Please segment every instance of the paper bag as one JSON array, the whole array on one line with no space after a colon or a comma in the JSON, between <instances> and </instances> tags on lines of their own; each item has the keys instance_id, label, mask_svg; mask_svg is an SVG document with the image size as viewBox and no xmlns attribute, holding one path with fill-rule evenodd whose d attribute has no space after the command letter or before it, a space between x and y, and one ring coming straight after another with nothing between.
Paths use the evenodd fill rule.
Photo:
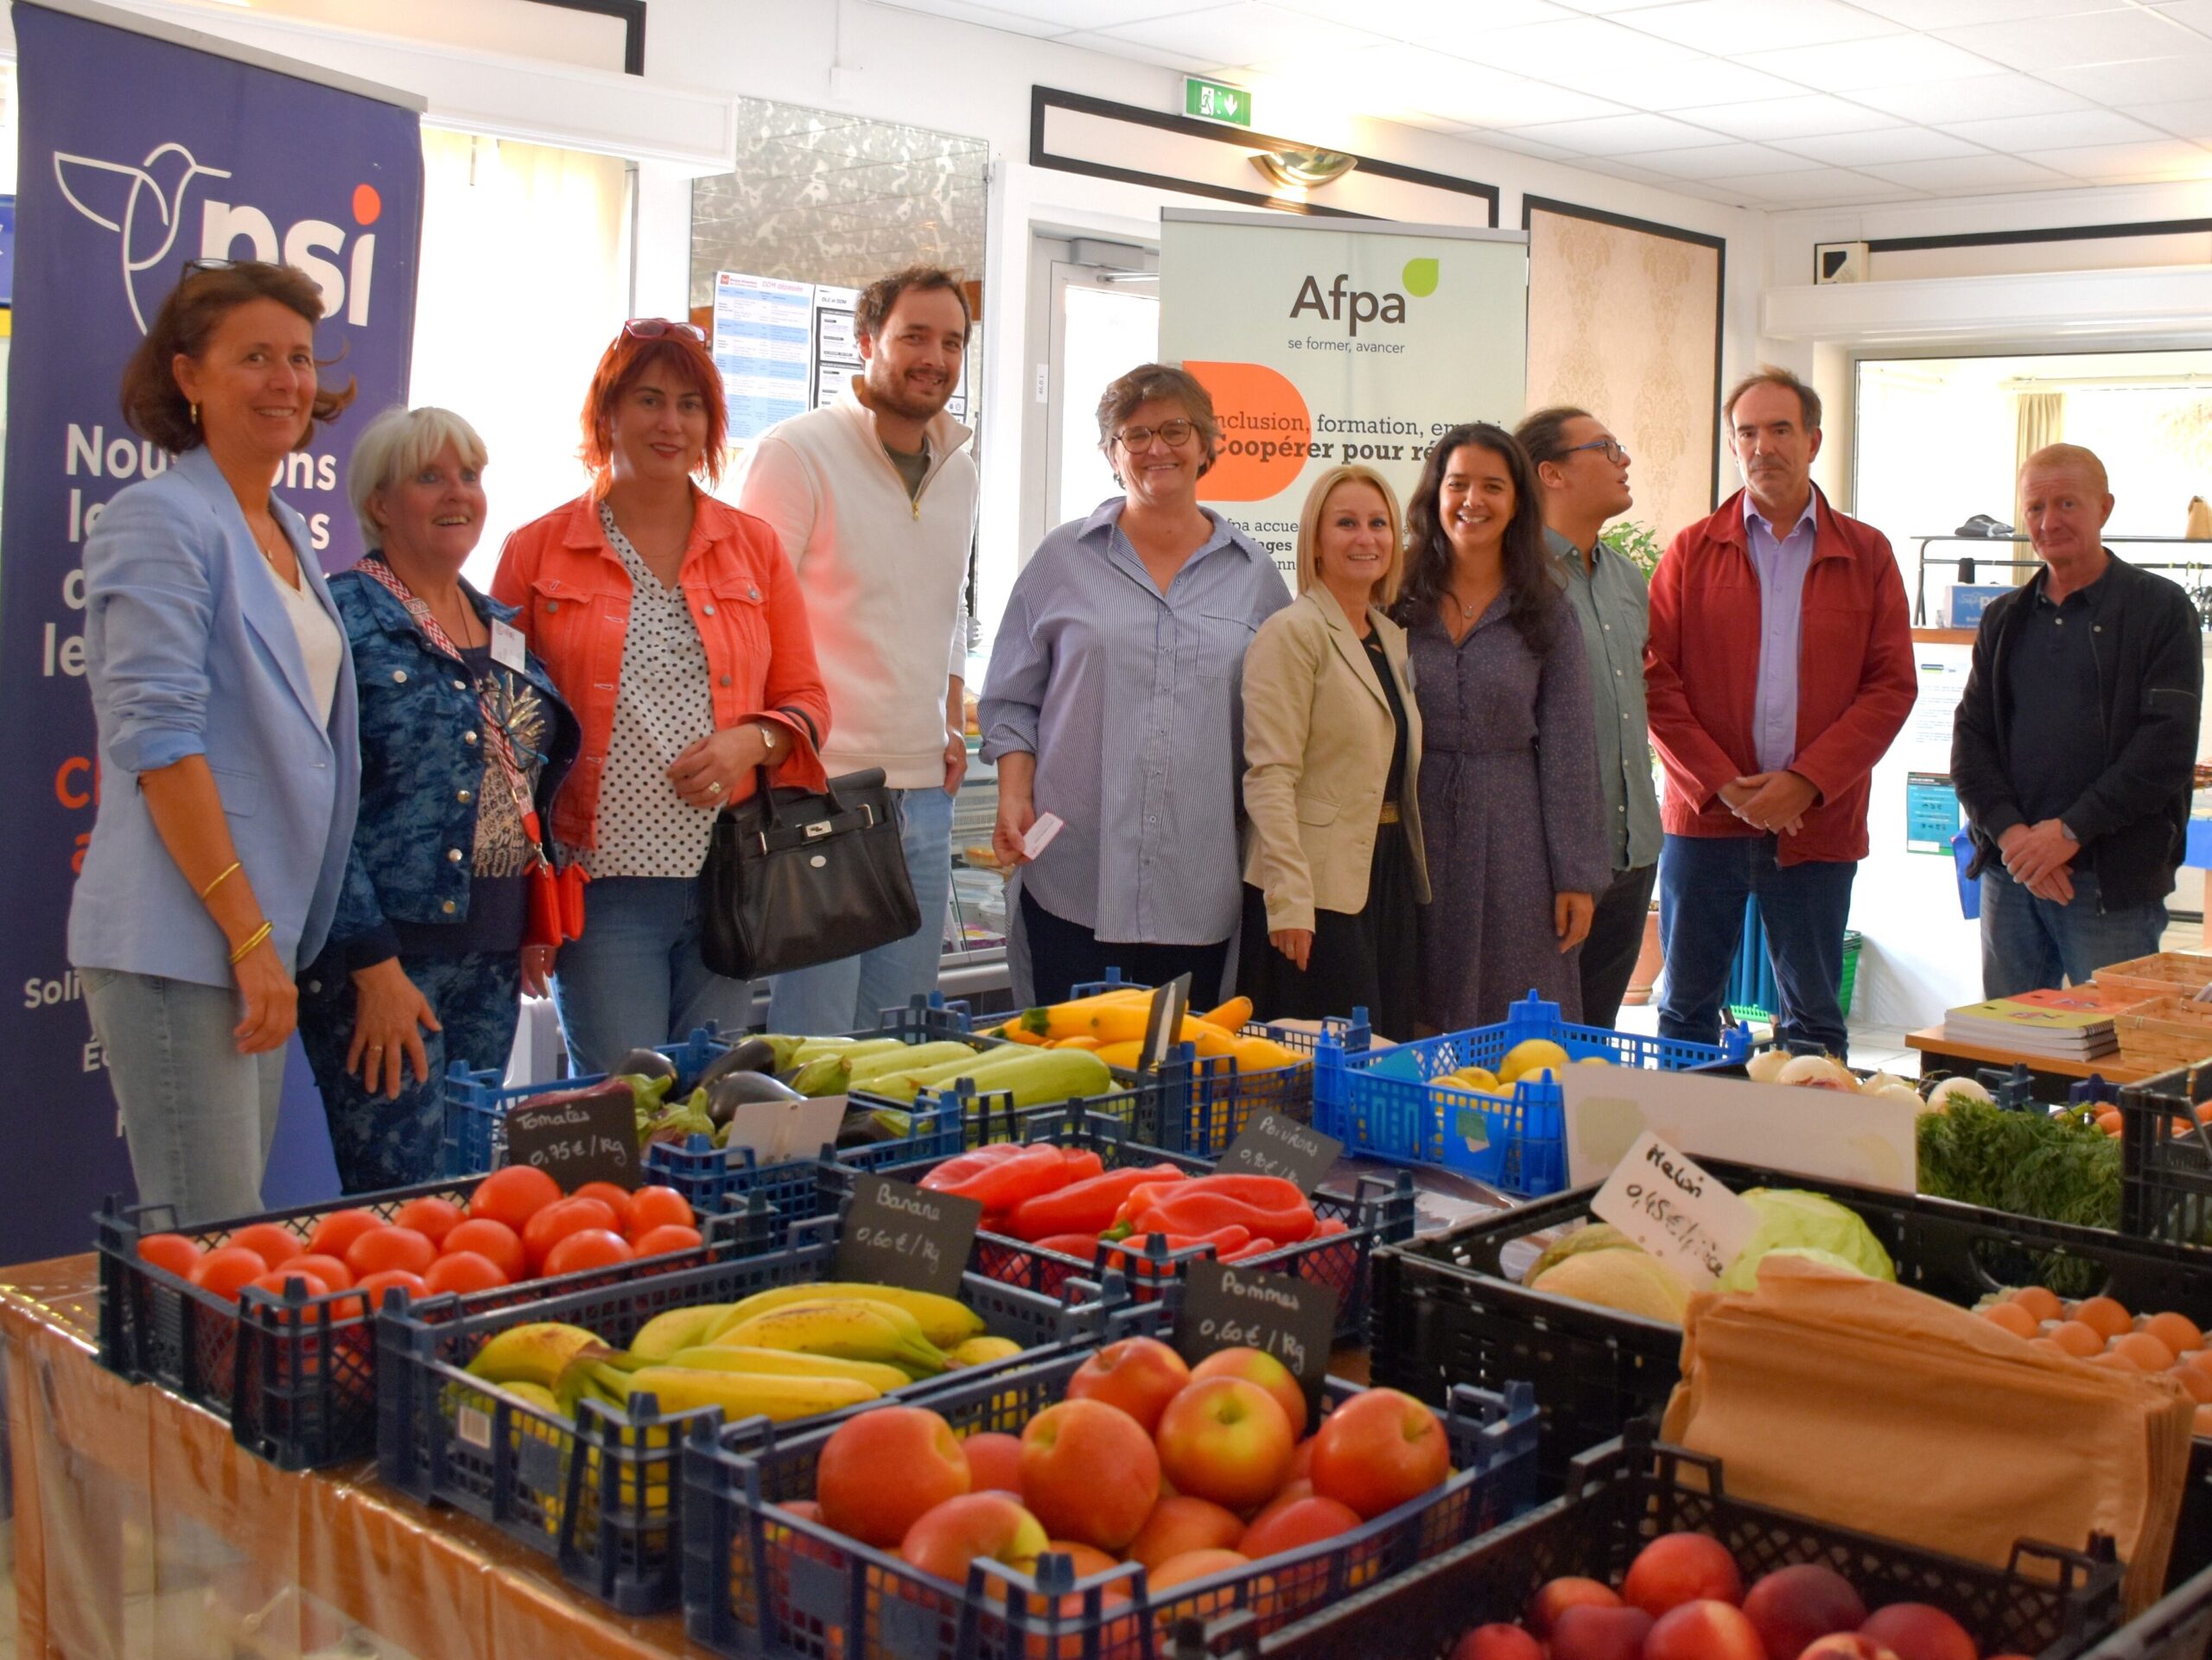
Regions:
<instances>
[{"instance_id":1,"label":"paper bag","mask_svg":"<svg viewBox=\"0 0 2212 1660\"><path fill-rule=\"evenodd\" d=\"M2037 1349L1971 1313L1917 1292L1796 1258L1763 1261L1756 1293L1694 1295L1685 1319L1682 1375L1664 1416L1663 1439L1720 1459L1732 1493L1808 1516L2001 1568L2021 1537L2083 1550L2094 1531L2110 1535L2126 1568L2124 1591L2131 1618L2157 1600L2164 1582L2190 1463L2194 1403L2178 1383L2165 1376L2115 1371Z\"/></svg>"}]
</instances>

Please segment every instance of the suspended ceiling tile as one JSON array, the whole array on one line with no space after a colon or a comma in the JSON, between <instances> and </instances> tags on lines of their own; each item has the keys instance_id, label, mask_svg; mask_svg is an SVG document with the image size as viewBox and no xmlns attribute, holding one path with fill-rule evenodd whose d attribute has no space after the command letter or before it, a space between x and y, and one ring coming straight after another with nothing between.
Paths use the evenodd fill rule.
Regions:
<instances>
[{"instance_id":1,"label":"suspended ceiling tile","mask_svg":"<svg viewBox=\"0 0 2212 1660\"><path fill-rule=\"evenodd\" d=\"M1876 162L1918 161L1981 153L1976 145L1926 127L1904 126L1887 130L1777 141L1779 148L1822 163L1849 168Z\"/></svg>"},{"instance_id":2,"label":"suspended ceiling tile","mask_svg":"<svg viewBox=\"0 0 2212 1660\"><path fill-rule=\"evenodd\" d=\"M1934 192L1968 193L1972 191L2064 186L2064 176L2011 156L1988 155L1909 162L1871 164L1863 170L1877 177Z\"/></svg>"},{"instance_id":3,"label":"suspended ceiling tile","mask_svg":"<svg viewBox=\"0 0 2212 1660\"><path fill-rule=\"evenodd\" d=\"M1904 124L1897 116L1826 94L1808 93L1789 97L1683 109L1671 111L1680 119L1748 140L1770 141L1895 127Z\"/></svg>"},{"instance_id":4,"label":"suspended ceiling tile","mask_svg":"<svg viewBox=\"0 0 2212 1660\"><path fill-rule=\"evenodd\" d=\"M1212 64L1249 64L1263 59L1278 60L1345 52L1385 43L1382 37L1369 32L1258 0L1237 0L1236 3L1190 9L1175 15L1096 31L1147 48L1182 54L1190 60Z\"/></svg>"},{"instance_id":5,"label":"suspended ceiling tile","mask_svg":"<svg viewBox=\"0 0 2212 1660\"><path fill-rule=\"evenodd\" d=\"M2212 45L2169 17L2148 10L2123 9L1939 30L1935 37L2022 72L2039 73L2054 66L2120 62L2164 56L2196 48L2212 48Z\"/></svg>"},{"instance_id":6,"label":"suspended ceiling tile","mask_svg":"<svg viewBox=\"0 0 2212 1660\"><path fill-rule=\"evenodd\" d=\"M1738 60L1781 77L1840 92L1966 77L2002 67L1949 43L1918 34L1894 34L1862 40L1744 54Z\"/></svg>"},{"instance_id":7,"label":"suspended ceiling tile","mask_svg":"<svg viewBox=\"0 0 2212 1660\"><path fill-rule=\"evenodd\" d=\"M2084 181L2103 183L2156 180L2197 180L2212 178L2212 151L2183 140L2171 139L2147 143L2064 148L2028 153L2024 159L2048 167Z\"/></svg>"},{"instance_id":8,"label":"suspended ceiling tile","mask_svg":"<svg viewBox=\"0 0 2212 1660\"><path fill-rule=\"evenodd\" d=\"M1793 0L1784 6L1771 0L1687 0L1621 18L1624 25L1685 46L1722 55L1735 55L1755 50L1819 45L1897 32L1892 22L1840 0Z\"/></svg>"},{"instance_id":9,"label":"suspended ceiling tile","mask_svg":"<svg viewBox=\"0 0 2212 1660\"><path fill-rule=\"evenodd\" d=\"M1731 141L1721 144L1669 150L1642 152L1633 158L1637 165L1666 175L1698 178L1740 177L1770 173L1811 169L1818 165L1804 158L1764 146Z\"/></svg>"},{"instance_id":10,"label":"suspended ceiling tile","mask_svg":"<svg viewBox=\"0 0 2212 1660\"><path fill-rule=\"evenodd\" d=\"M1660 115L1633 113L1586 120L1537 124L1513 130L1529 137L1591 156L1731 143L1727 137Z\"/></svg>"},{"instance_id":11,"label":"suspended ceiling tile","mask_svg":"<svg viewBox=\"0 0 2212 1660\"><path fill-rule=\"evenodd\" d=\"M2089 145L2154 141L2159 135L2142 124L2111 110L2090 109L1990 120L1944 123L1942 130L1989 149L2011 155L2037 149L2071 148Z\"/></svg>"},{"instance_id":12,"label":"suspended ceiling tile","mask_svg":"<svg viewBox=\"0 0 2212 1660\"><path fill-rule=\"evenodd\" d=\"M2089 108L2091 100L2043 80L2015 73L1992 73L1967 77L1891 86L1871 86L1853 92L1853 100L1910 120L1937 124Z\"/></svg>"},{"instance_id":13,"label":"suspended ceiling tile","mask_svg":"<svg viewBox=\"0 0 2212 1660\"><path fill-rule=\"evenodd\" d=\"M1694 107L1765 102L1806 94L1797 85L1719 57L1710 57L1669 65L1664 76L1645 77L1641 98L1625 101L1643 104L1654 110L1669 112Z\"/></svg>"},{"instance_id":14,"label":"suspended ceiling tile","mask_svg":"<svg viewBox=\"0 0 2212 1660\"><path fill-rule=\"evenodd\" d=\"M2133 113L2145 124L2180 137L2198 139L2212 138L2212 98L2206 98L2146 105L2137 107Z\"/></svg>"}]
</instances>

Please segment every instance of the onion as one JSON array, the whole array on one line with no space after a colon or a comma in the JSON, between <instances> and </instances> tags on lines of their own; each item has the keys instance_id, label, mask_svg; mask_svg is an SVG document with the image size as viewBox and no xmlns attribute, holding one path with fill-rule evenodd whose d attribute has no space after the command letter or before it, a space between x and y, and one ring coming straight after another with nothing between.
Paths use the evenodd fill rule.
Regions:
<instances>
[{"instance_id":1,"label":"onion","mask_svg":"<svg viewBox=\"0 0 2212 1660\"><path fill-rule=\"evenodd\" d=\"M1961 1097L1988 1103L1993 1100L1987 1090L1976 1079L1966 1077L1939 1078L1927 1088L1927 1099L1939 1110L1948 1105L1952 1097Z\"/></svg>"},{"instance_id":2,"label":"onion","mask_svg":"<svg viewBox=\"0 0 2212 1660\"><path fill-rule=\"evenodd\" d=\"M1781 1070L1777 1080L1783 1084L1828 1089L1854 1093L1858 1084L1847 1070L1832 1059L1824 1055L1802 1055L1792 1058Z\"/></svg>"},{"instance_id":3,"label":"onion","mask_svg":"<svg viewBox=\"0 0 2212 1660\"><path fill-rule=\"evenodd\" d=\"M1792 1059L1786 1051L1780 1049L1768 1049L1753 1055L1746 1061L1746 1072L1751 1081L1767 1084L1778 1083L1782 1072Z\"/></svg>"}]
</instances>

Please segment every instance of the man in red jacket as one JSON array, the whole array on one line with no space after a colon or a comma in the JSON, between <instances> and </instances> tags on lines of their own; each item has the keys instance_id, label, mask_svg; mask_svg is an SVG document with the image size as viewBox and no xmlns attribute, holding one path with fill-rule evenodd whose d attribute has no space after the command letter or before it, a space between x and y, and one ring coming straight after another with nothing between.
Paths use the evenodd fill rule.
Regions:
<instances>
[{"instance_id":1,"label":"man in red jacket","mask_svg":"<svg viewBox=\"0 0 2212 1660\"><path fill-rule=\"evenodd\" d=\"M1764 366L1734 387L1725 405L1729 443L1746 487L1709 518L1678 533L1653 574L1646 666L1650 733L1667 773L1659 880L1666 987L1659 1025L1662 1037L1713 1043L1750 896L1757 895L1782 1006L1776 1035L1845 1056L1848 1040L1839 995L1842 944L1856 863L1867 851L1866 813L1871 772L1903 725L1916 694L1907 606L1894 554L1878 531L1836 512L1810 481L1821 437L1819 396L1789 372Z\"/></svg>"}]
</instances>

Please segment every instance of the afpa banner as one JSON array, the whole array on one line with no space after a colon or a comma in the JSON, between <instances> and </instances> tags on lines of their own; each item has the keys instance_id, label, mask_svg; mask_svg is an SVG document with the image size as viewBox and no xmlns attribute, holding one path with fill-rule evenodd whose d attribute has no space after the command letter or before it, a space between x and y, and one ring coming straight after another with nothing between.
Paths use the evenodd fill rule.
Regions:
<instances>
[{"instance_id":1,"label":"afpa banner","mask_svg":"<svg viewBox=\"0 0 2212 1660\"><path fill-rule=\"evenodd\" d=\"M0 1048L10 1075L0 1176L0 1260L16 1261L84 1250L99 1196L133 1189L111 1093L65 944L73 879L89 837L101 782L83 656L81 547L109 498L169 461L123 423L117 395L123 366L187 261L205 257L284 260L308 273L323 290L327 316L317 330L318 356L339 359L323 372L360 383L356 409L289 460L276 490L305 516L325 569L351 565L361 549L343 488L349 444L372 412L405 397L423 188L418 116L410 99L329 85L318 70L238 59L19 0L13 9L21 102L13 339L8 385L4 516L0 521Z\"/></svg>"},{"instance_id":2,"label":"afpa banner","mask_svg":"<svg viewBox=\"0 0 2212 1660\"><path fill-rule=\"evenodd\" d=\"M1357 461L1375 466L1406 499L1435 437L1459 423L1481 419L1509 425L1523 411L1526 353L1527 237L1515 232L1262 213L1164 209L1162 218L1160 336L1161 359L1183 364L1209 388L1223 431L1221 450L1198 493L1269 551L1287 577L1294 570L1298 516L1312 479L1332 465Z\"/></svg>"}]
</instances>

